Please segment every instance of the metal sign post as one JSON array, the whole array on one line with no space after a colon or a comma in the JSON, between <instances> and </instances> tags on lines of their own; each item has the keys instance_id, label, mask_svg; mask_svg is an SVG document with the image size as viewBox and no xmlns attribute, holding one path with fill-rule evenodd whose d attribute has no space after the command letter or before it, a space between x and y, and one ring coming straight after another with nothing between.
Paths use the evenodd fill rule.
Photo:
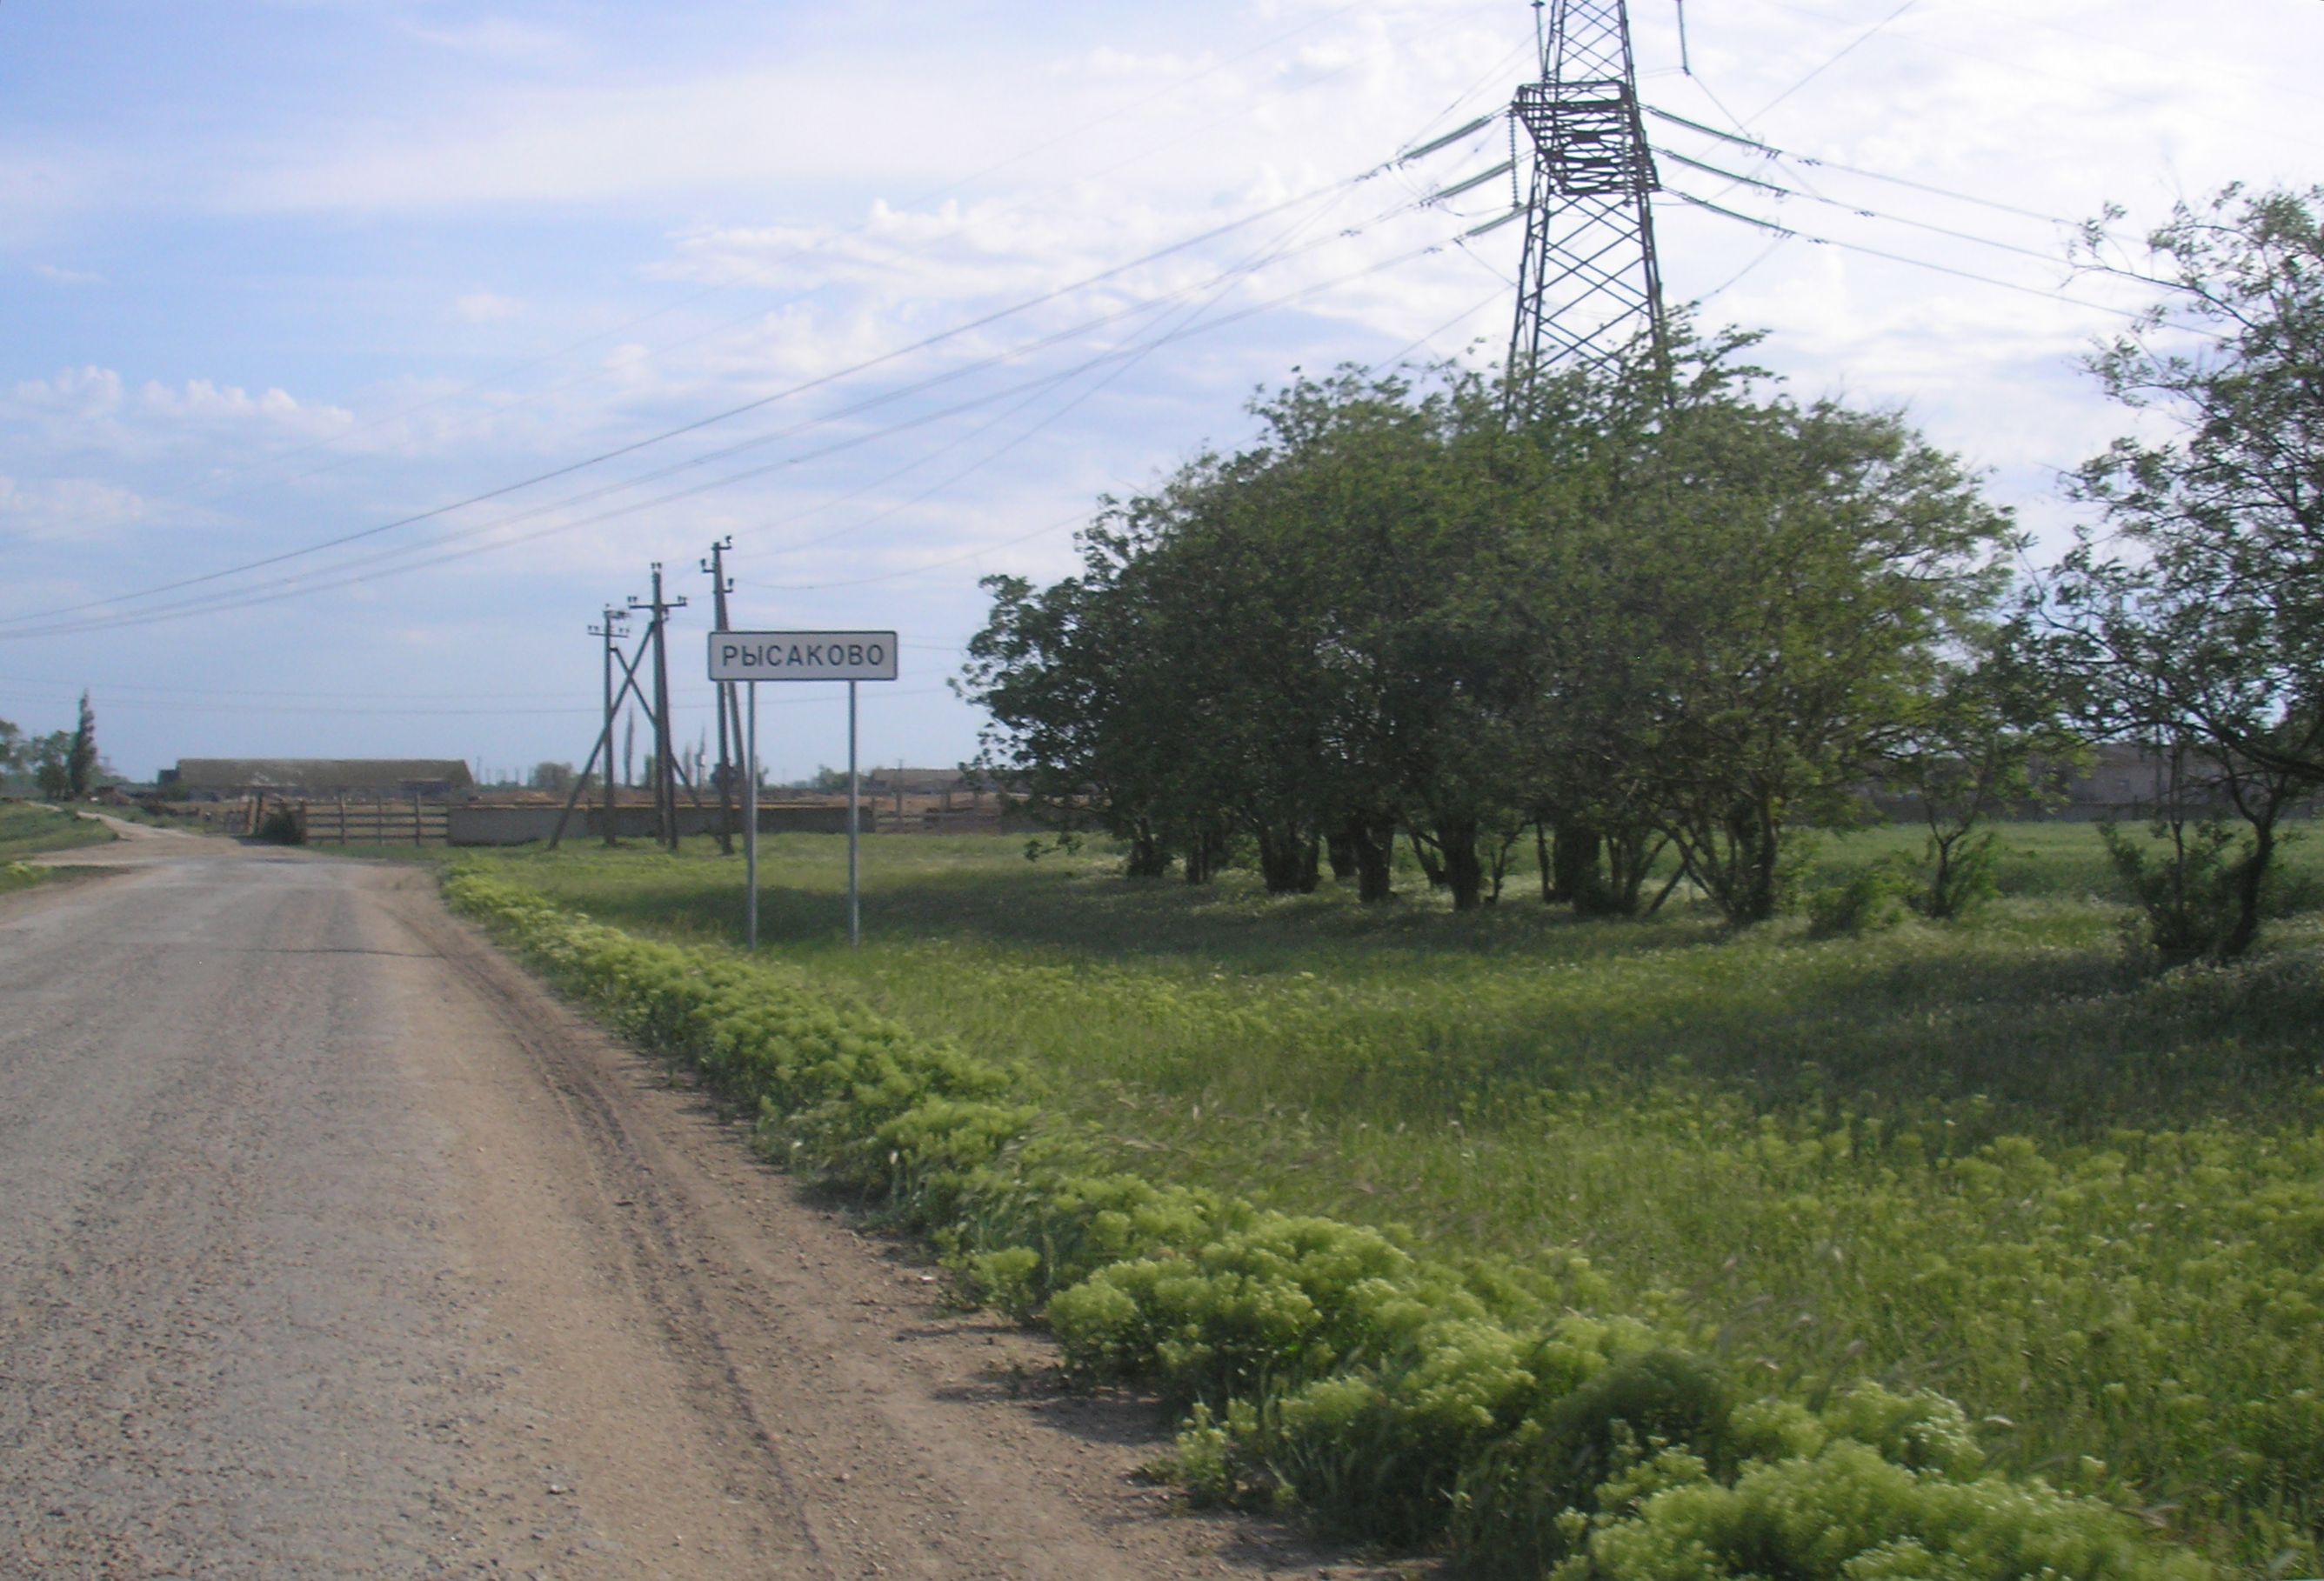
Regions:
<instances>
[{"instance_id":1,"label":"metal sign post","mask_svg":"<svg viewBox=\"0 0 2324 1581\"><path fill-rule=\"evenodd\" d=\"M748 701L748 725L746 736L745 843L747 899L746 907L746 949L755 951L758 941L758 791L759 762L756 746L757 722L756 681L745 684Z\"/></svg>"},{"instance_id":2,"label":"metal sign post","mask_svg":"<svg viewBox=\"0 0 2324 1581\"><path fill-rule=\"evenodd\" d=\"M858 762L858 683L865 681L894 681L898 676L897 633L891 631L715 631L709 633L709 678L714 682L744 682L750 692L748 827L746 837L746 941L755 949L757 931L757 775L755 685L760 681L845 681L848 688L848 937L851 947L860 946L860 784Z\"/></svg>"},{"instance_id":3,"label":"metal sign post","mask_svg":"<svg viewBox=\"0 0 2324 1581\"><path fill-rule=\"evenodd\" d=\"M848 798L848 936L851 948L860 947L860 895L858 847L860 823L859 800L857 708L858 683L851 678L848 685L849 794Z\"/></svg>"}]
</instances>

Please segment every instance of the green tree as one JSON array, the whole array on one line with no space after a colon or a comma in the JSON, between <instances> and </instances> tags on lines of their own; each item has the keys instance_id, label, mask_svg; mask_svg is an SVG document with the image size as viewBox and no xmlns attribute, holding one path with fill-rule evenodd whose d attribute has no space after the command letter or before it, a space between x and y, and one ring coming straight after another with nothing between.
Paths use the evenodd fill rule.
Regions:
<instances>
[{"instance_id":1,"label":"green tree","mask_svg":"<svg viewBox=\"0 0 2324 1581\"><path fill-rule=\"evenodd\" d=\"M2146 742L2188 768L2189 784L2214 832L2196 841L2163 837L2170 874L2141 895L2209 896L2224 913L2215 923L2191 927L2176 910L2147 908L2162 952L2237 956L2256 939L2283 810L2324 781L2324 188L2249 196L2232 186L2201 207L2182 203L2148 238L2140 279L2163 281L2169 292L2090 363L2110 397L2141 414L2142 434L2123 437L2079 470L2071 492L2098 511L2043 590L2053 658L2079 690L2093 724L2121 739ZM2086 232L2086 257L2097 268L2114 254L2107 227L2116 212Z\"/></svg>"},{"instance_id":2,"label":"green tree","mask_svg":"<svg viewBox=\"0 0 2324 1581\"><path fill-rule=\"evenodd\" d=\"M1491 388L1476 376L1446 370L1426 389L1346 369L1325 379L1304 378L1253 404L1259 434L1246 451L1199 456L1150 494L1108 503L1083 538L1084 573L1043 591L1008 577L988 580L994 614L973 647L965 688L994 714L983 762L1009 772L1056 817L1097 821L1130 844L1132 872L1158 872L1178 851L1191 878L1207 877L1231 836L1247 840L1270 891L1313 889L1326 850L1369 901L1387 898L1398 824L1426 833L1461 905L1479 904L1483 889L1480 832L1513 794L1508 723L1526 694L1523 630L1507 617L1524 599L1508 583L1514 492L1486 479L1501 422Z\"/></svg>"},{"instance_id":3,"label":"green tree","mask_svg":"<svg viewBox=\"0 0 2324 1581\"><path fill-rule=\"evenodd\" d=\"M1986 503L1958 461L1927 445L1897 415L1757 394L1753 372L1732 363L1746 340L1680 347L1665 411L1644 426L1628 485L1638 568L1625 593L1645 674L1629 684L1650 701L1642 724L1654 755L1644 795L1693 878L1732 922L1754 923L1784 906L1801 825L1852 819L1858 791L1923 725L1944 657L1990 612L2007 584L2006 556L2016 542L2007 514Z\"/></svg>"},{"instance_id":4,"label":"green tree","mask_svg":"<svg viewBox=\"0 0 2324 1581\"><path fill-rule=\"evenodd\" d=\"M1889 785L1914 796L1927 831L1925 883L1914 905L1923 915L1941 919L1961 915L1994 894L1997 834L1986 824L2018 811L2053 808L2091 758L2088 743L2065 718L2066 702L2024 629L2013 623L1977 635L1960 655L1942 662L1921 722L1885 777Z\"/></svg>"},{"instance_id":5,"label":"green tree","mask_svg":"<svg viewBox=\"0 0 2324 1581\"><path fill-rule=\"evenodd\" d=\"M51 800L67 800L73 795L70 765L73 738L69 732L59 731L34 739L27 744L25 755L32 768L37 789L42 797Z\"/></svg>"},{"instance_id":6,"label":"green tree","mask_svg":"<svg viewBox=\"0 0 2324 1581\"><path fill-rule=\"evenodd\" d=\"M66 779L69 796L76 799L86 796L93 788L98 764L98 755L95 736L95 719L88 693L85 690L80 697L76 725L67 746L65 758Z\"/></svg>"},{"instance_id":7,"label":"green tree","mask_svg":"<svg viewBox=\"0 0 2324 1581\"><path fill-rule=\"evenodd\" d=\"M1760 396L1735 336L1600 377L1584 372L1534 381L1512 412L1494 381L1455 366L1383 377L1355 370L1297 380L1252 404L1258 432L1245 450L1201 455L1148 494L1107 503L1081 540L1082 573L1049 587L994 577L991 618L972 645L963 690L991 712L982 758L1058 822L1102 826L1130 843L1132 873L1157 873L1179 852L1192 878L1206 876L1231 838L1247 842L1271 892L1314 888L1324 852L1368 901L1387 898L1399 830L1459 909L1492 901L1524 830L1556 826L1565 896L1600 909L1630 910L1664 841L1733 918L1753 921L1775 910L1793 826L1834 812L1914 731L1942 652L1993 602L2008 529L1958 467L1890 417Z\"/></svg>"}]
</instances>

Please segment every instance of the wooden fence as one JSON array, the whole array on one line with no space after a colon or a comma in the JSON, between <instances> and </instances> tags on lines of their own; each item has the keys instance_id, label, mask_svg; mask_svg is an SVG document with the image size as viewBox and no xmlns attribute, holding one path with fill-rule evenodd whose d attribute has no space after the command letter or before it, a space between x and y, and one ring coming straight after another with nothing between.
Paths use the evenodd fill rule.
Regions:
<instances>
[{"instance_id":1,"label":"wooden fence","mask_svg":"<svg viewBox=\"0 0 2324 1581\"><path fill-rule=\"evenodd\" d=\"M393 844L439 845L447 843L448 805L418 799L343 797L322 800L253 795L224 809L218 822L226 833L246 835L257 833L270 819L288 809L298 822L300 840L309 844Z\"/></svg>"},{"instance_id":2,"label":"wooden fence","mask_svg":"<svg viewBox=\"0 0 2324 1581\"><path fill-rule=\"evenodd\" d=\"M329 801L310 800L298 805L305 840L308 844L395 844L438 845L448 843L448 804L438 801L335 798Z\"/></svg>"}]
</instances>

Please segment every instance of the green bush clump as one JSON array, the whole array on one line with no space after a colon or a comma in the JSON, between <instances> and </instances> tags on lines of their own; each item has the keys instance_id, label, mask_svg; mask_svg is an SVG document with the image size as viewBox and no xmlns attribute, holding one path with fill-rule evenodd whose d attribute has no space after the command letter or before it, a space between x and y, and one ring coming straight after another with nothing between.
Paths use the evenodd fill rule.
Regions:
<instances>
[{"instance_id":1,"label":"green bush clump","mask_svg":"<svg viewBox=\"0 0 2324 1581\"><path fill-rule=\"evenodd\" d=\"M1858 869L1840 884L1813 894L1808 903L1811 937L1861 936L1895 927L1905 919L1915 886L1914 877L1899 863L1880 860Z\"/></svg>"},{"instance_id":2,"label":"green bush clump","mask_svg":"<svg viewBox=\"0 0 2324 1581\"><path fill-rule=\"evenodd\" d=\"M885 1204L898 1222L931 1233L974 1291L1013 1313L1046 1316L1074 1369L1149 1381L1190 1411L1174 1461L1191 1494L1217 1502L1296 1501L1366 1535L1412 1544L1448 1540L1480 1568L1567 1580L1777 1576L1853 1581L2043 1576L2079 1581L2192 1581L2209 1573L2193 1554L2155 1547L2130 1519L2093 1498L1989 1472L1960 1409L1938 1397L1858 1385L1817 1411L1782 1398L1734 1402L1729 1379L1662 1322L1579 1311L1608 1288L1580 1257L1535 1269L1482 1258L1456 1263L1418 1257L1385 1232L1089 1168L1093 1151L1048 1115L1029 1076L918 1038L862 1008L833 1003L794 970L708 950L648 942L562 911L540 896L474 870L455 870L445 891L565 992L641 1043L691 1062L806 1166ZM2290 1195L2264 1209L2269 1234L2304 1241L2317 1235L2311 1210ZM1994 1191L2022 1192L2039 1161L2005 1153L1985 1163ZM2291 1444L2314 1442L2314 1401L2284 1402L2278 1429Z\"/></svg>"},{"instance_id":3,"label":"green bush clump","mask_svg":"<svg viewBox=\"0 0 2324 1581\"><path fill-rule=\"evenodd\" d=\"M1561 1581L1705 1581L1738 1576L1787 1576L1802 1581L2007 1581L2028 1576L2074 1576L2113 1581L2198 1581L2209 1569L2190 1552L2160 1552L2142 1540L2135 1522L2099 1503L2056 1492L2037 1479L1954 1479L1937 1470L1914 1470L1883 1458L1872 1446L1836 1438L1812 1456L1748 1464L1733 1482L1683 1475L1640 1497L1617 1518L1577 1530L1577 1551L1550 1573Z\"/></svg>"},{"instance_id":4,"label":"green bush clump","mask_svg":"<svg viewBox=\"0 0 2324 1581\"><path fill-rule=\"evenodd\" d=\"M1024 1132L1036 1112L1031 1106L1001 1101L1018 1087L1016 1076L947 1047L916 1039L890 1022L825 1004L798 976L683 947L644 941L566 913L538 896L472 872L456 870L445 881L447 896L535 962L554 985L595 1009L637 1042L687 1058L729 1095L757 1108L767 1134L788 1139L819 1173L864 1192L886 1192L907 1220L939 1214L955 1199L964 1178Z\"/></svg>"}]
</instances>

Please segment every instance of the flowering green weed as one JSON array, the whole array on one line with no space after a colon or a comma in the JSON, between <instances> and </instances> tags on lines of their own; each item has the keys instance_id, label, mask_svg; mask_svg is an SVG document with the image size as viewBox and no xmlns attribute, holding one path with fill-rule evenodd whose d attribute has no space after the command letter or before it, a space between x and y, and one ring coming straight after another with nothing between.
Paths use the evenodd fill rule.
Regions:
<instances>
[{"instance_id":1,"label":"flowering green weed","mask_svg":"<svg viewBox=\"0 0 2324 1581\"><path fill-rule=\"evenodd\" d=\"M825 1007L847 1000L1013 1075L1003 1089L943 1093L963 1114L883 1108L871 1142L840 1140L845 1112L797 1120L828 1168L910 1201L988 1298L1017 1313L1047 1311L1078 1366L1133 1371L1205 1410L1188 1469L1213 1497L1289 1496L1400 1539L1452 1529L1478 1560L1502 1551L1517 1572L1587 1557L1608 1575L1667 1558L1632 1530L1684 1533L1733 1567L1732 1531L1766 1528L1783 1502L1845 1482L1870 1507L1922 1512L2000 1567L2034 1559L1923 1486L1963 1472L1884 1457L1917 1482L1869 1472L1825 1420L1866 1379L1898 1400L1957 1400L1988 1481L2105 1502L2252 1573L2313 1573L2324 1510L2324 1039L2318 924L2293 917L2260 960L2153 978L2124 967L2105 856L2086 827L2005 830L1998 901L1969 923L1814 942L1794 926L1736 937L1697 916L1580 924L1517 901L1463 918L1419 904L1369 913L1332 894L1271 902L1235 885L1128 884L1094 855L1028 864L998 841L872 841L867 870L867 949L850 953L832 938L837 841L776 841L766 919L782 964L737 968ZM489 869L641 931L706 943L732 938L733 866L631 853L494 859ZM1581 1385L1527 1359L1561 1321L1617 1325L1589 1366L1643 1369L1619 1432L1556 1437L1536 1406ZM1690 1365L1705 1368L1735 1417L1779 1399L1809 1412L1773 1449L1703 1406L1657 1405ZM1849 1574L1953 1573L1895 1536ZM1832 846L1811 889L1883 856L1878 839ZM1314 1255L1283 1241L1320 1220L1338 1227ZM2036 1497L2024 1519L2080 1529Z\"/></svg>"}]
</instances>

